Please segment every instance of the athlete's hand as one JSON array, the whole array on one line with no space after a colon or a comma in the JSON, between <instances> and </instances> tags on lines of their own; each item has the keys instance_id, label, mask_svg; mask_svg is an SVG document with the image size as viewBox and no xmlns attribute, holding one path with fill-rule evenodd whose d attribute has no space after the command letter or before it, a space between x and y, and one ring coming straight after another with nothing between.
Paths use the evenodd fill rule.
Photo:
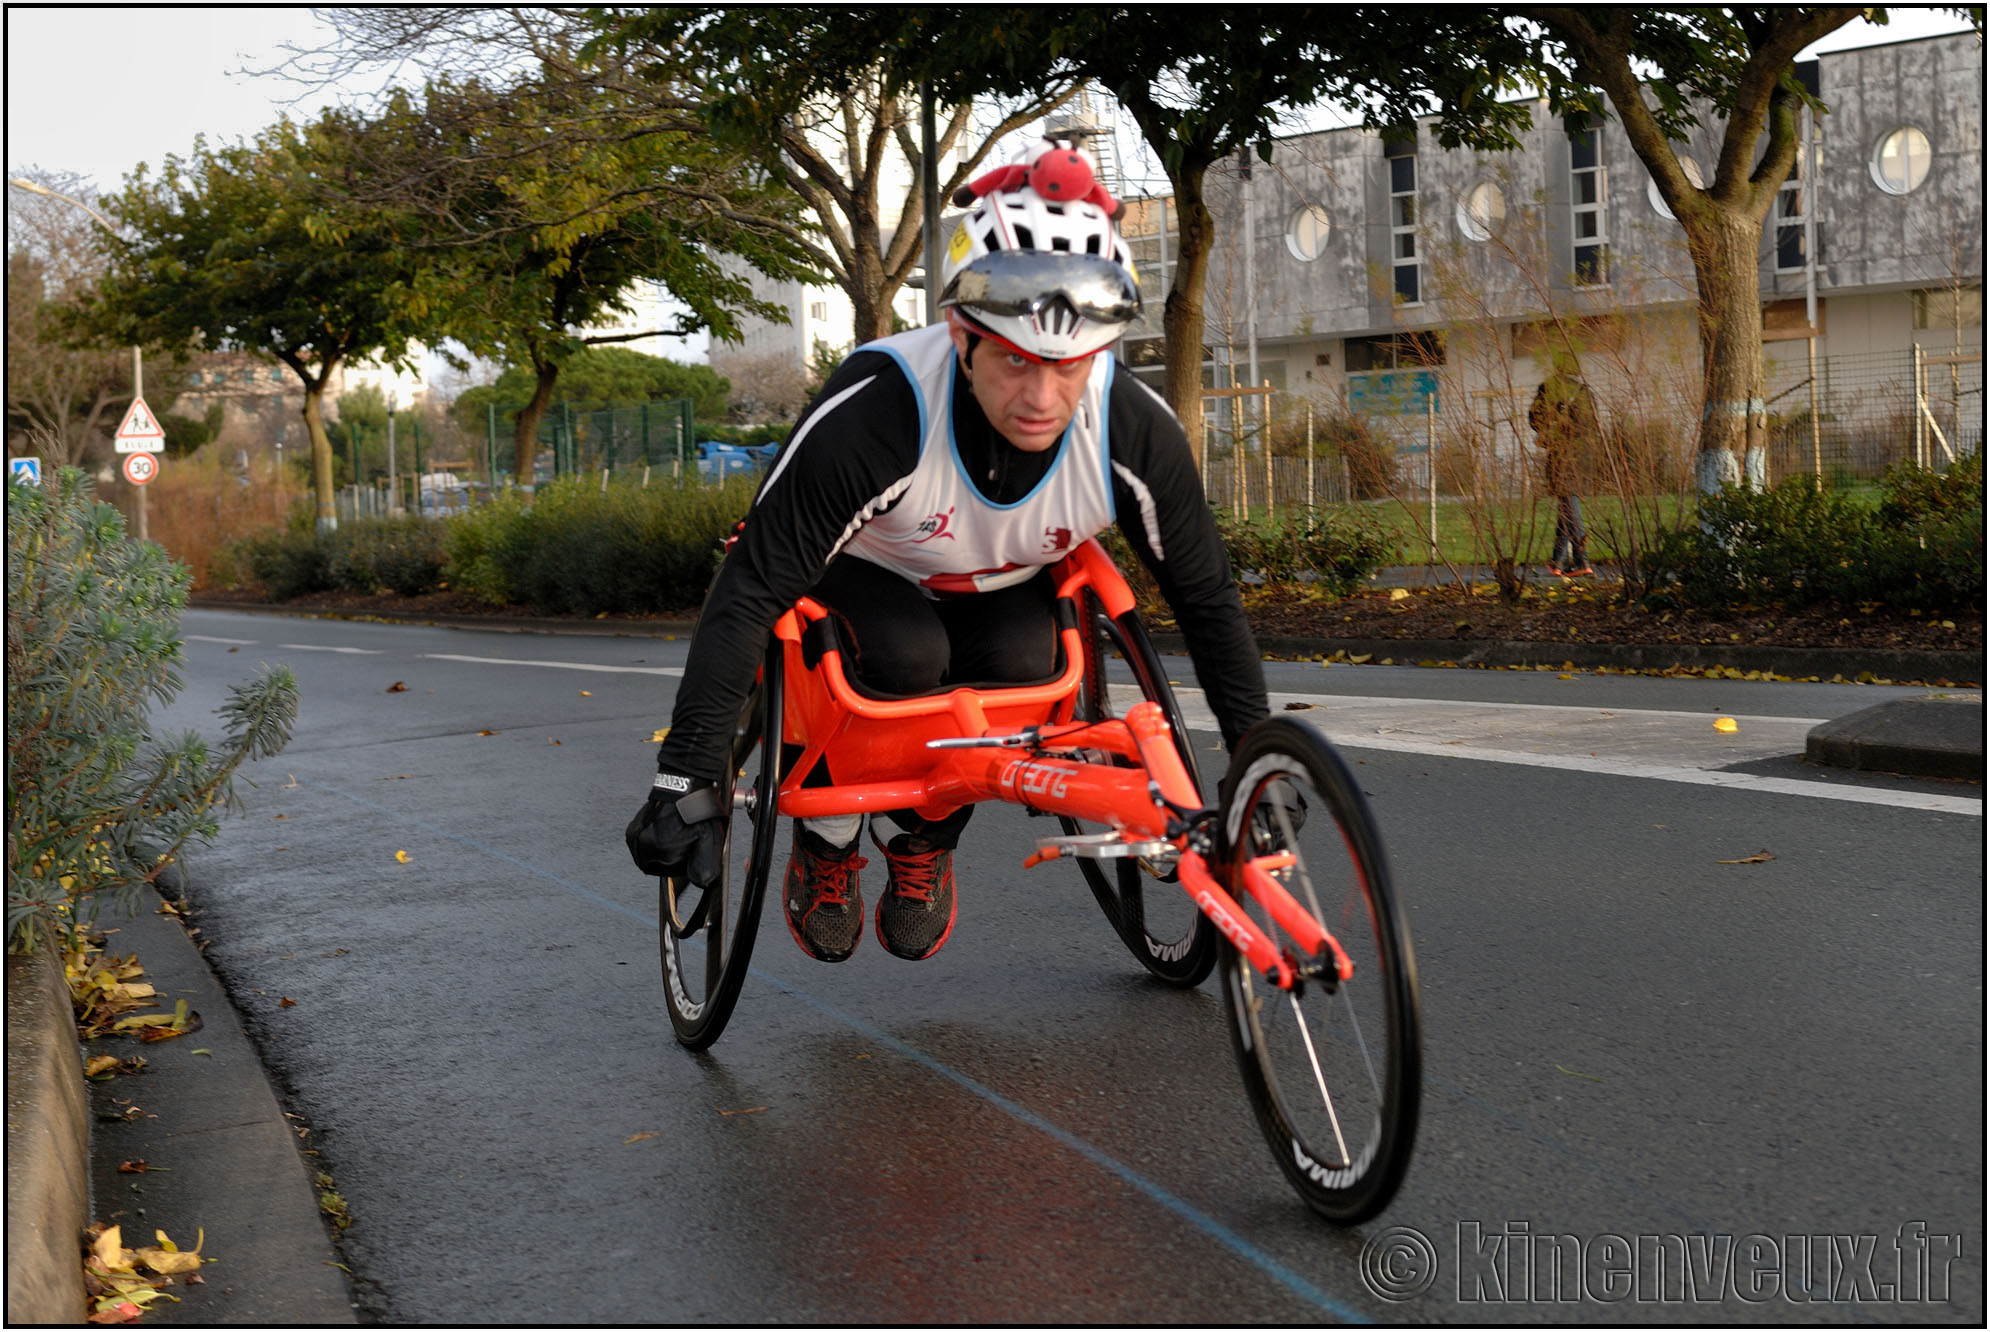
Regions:
<instances>
[{"instance_id":1,"label":"athlete's hand","mask_svg":"<svg viewBox=\"0 0 1990 1332\"><path fill-rule=\"evenodd\" d=\"M646 801L626 828L625 839L636 865L643 873L687 880L700 889L711 887L720 878L725 826L714 786L695 787L687 777L660 773Z\"/></svg>"}]
</instances>

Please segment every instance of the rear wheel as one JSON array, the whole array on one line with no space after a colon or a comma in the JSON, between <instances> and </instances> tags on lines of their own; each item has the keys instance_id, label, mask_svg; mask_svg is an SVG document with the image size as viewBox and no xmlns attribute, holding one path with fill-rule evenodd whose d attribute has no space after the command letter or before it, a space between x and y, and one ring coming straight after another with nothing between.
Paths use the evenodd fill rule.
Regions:
<instances>
[{"instance_id":1,"label":"rear wheel","mask_svg":"<svg viewBox=\"0 0 1990 1332\"><path fill-rule=\"evenodd\" d=\"M732 788L721 880L705 895L706 906L697 906L697 890L660 881L660 939L667 1006L678 1041L689 1048L703 1049L719 1037L736 1003L749 966L774 849L782 719L781 652L778 643L771 650L739 720L733 741ZM679 932L672 924L671 887L679 887L678 909L695 913L690 928Z\"/></svg>"},{"instance_id":2,"label":"rear wheel","mask_svg":"<svg viewBox=\"0 0 1990 1332\"><path fill-rule=\"evenodd\" d=\"M1223 974L1233 1040L1254 1112L1272 1151L1290 1182L1314 1209L1339 1224L1360 1222L1386 1207L1401 1181L1412 1153L1420 1106L1421 1052L1418 986L1409 932L1395 897L1380 838L1358 785L1341 756L1312 729L1290 718L1262 721L1245 736L1231 761L1222 813L1231 893L1290 961L1301 950L1246 888L1243 866L1249 859L1293 853L1291 866L1270 871L1292 897L1336 938L1354 966L1351 979L1315 973L1285 992L1256 972L1240 952L1225 945Z\"/></svg>"},{"instance_id":3,"label":"rear wheel","mask_svg":"<svg viewBox=\"0 0 1990 1332\"><path fill-rule=\"evenodd\" d=\"M1140 858L1098 860L1081 857L1077 863L1106 916L1129 950L1152 975L1184 989L1201 983L1214 967L1218 951L1218 934L1180 886L1174 870ZM1189 774L1201 786L1193 745L1160 661L1136 615L1130 611L1117 619L1109 617L1094 592L1083 592L1080 613L1086 653L1086 671L1076 715L1080 720L1098 721L1123 715L1112 699L1105 667L1115 652L1128 663L1141 697L1161 705ZM1066 833L1093 834L1107 831L1106 827L1059 816Z\"/></svg>"}]
</instances>

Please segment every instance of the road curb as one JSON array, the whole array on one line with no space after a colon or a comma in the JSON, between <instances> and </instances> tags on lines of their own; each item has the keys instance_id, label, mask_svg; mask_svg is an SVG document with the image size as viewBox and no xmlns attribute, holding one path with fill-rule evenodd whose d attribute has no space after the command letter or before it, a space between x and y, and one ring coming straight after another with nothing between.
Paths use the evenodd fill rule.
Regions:
<instances>
[{"instance_id":1,"label":"road curb","mask_svg":"<svg viewBox=\"0 0 1990 1332\"><path fill-rule=\"evenodd\" d=\"M89 1220L89 1133L79 1045L71 1004L59 957L46 945L34 955L6 957L6 1317L9 1324L77 1324L85 1315L80 1237Z\"/></svg>"},{"instance_id":2,"label":"road curb","mask_svg":"<svg viewBox=\"0 0 1990 1332\"><path fill-rule=\"evenodd\" d=\"M1925 777L1983 781L1985 773L1983 697L1971 697L1939 697L1895 700L1819 724L1807 736L1806 758L1813 762L1852 769Z\"/></svg>"}]
</instances>

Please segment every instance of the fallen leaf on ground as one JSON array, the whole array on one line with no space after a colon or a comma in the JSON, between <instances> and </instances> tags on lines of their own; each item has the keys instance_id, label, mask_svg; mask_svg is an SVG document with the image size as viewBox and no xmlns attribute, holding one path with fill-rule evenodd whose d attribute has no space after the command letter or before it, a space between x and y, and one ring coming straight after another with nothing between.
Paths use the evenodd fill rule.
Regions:
<instances>
[{"instance_id":1,"label":"fallen leaf on ground","mask_svg":"<svg viewBox=\"0 0 1990 1332\"><path fill-rule=\"evenodd\" d=\"M1739 729L1737 721L1730 717L1723 717L1716 720L1713 724L1715 730L1722 733L1735 733Z\"/></svg>"},{"instance_id":2,"label":"fallen leaf on ground","mask_svg":"<svg viewBox=\"0 0 1990 1332\"><path fill-rule=\"evenodd\" d=\"M400 863L407 863L410 859L409 854L404 850L397 850L395 854L396 861Z\"/></svg>"},{"instance_id":3,"label":"fallen leaf on ground","mask_svg":"<svg viewBox=\"0 0 1990 1332\"><path fill-rule=\"evenodd\" d=\"M169 1168L152 1166L146 1159L139 1158L122 1161L117 1168L120 1173L147 1173L155 1171L164 1171L169 1172Z\"/></svg>"},{"instance_id":4,"label":"fallen leaf on ground","mask_svg":"<svg viewBox=\"0 0 1990 1332\"><path fill-rule=\"evenodd\" d=\"M746 1115L764 1112L768 1107L764 1106L756 1106L748 1108L733 1110L720 1110L721 1116L727 1116Z\"/></svg>"},{"instance_id":5,"label":"fallen leaf on ground","mask_svg":"<svg viewBox=\"0 0 1990 1332\"><path fill-rule=\"evenodd\" d=\"M384 691L390 693L407 691L407 687L404 682L396 681Z\"/></svg>"},{"instance_id":6,"label":"fallen leaf on ground","mask_svg":"<svg viewBox=\"0 0 1990 1332\"><path fill-rule=\"evenodd\" d=\"M650 738L651 743L662 743L669 734L669 727L656 729Z\"/></svg>"},{"instance_id":7,"label":"fallen leaf on ground","mask_svg":"<svg viewBox=\"0 0 1990 1332\"><path fill-rule=\"evenodd\" d=\"M579 691L581 697L591 697L592 695L591 691L583 690Z\"/></svg>"},{"instance_id":8,"label":"fallen leaf on ground","mask_svg":"<svg viewBox=\"0 0 1990 1332\"><path fill-rule=\"evenodd\" d=\"M1772 862L1776 857L1765 849L1751 856L1728 860L1719 860L1715 863L1726 864L1749 864Z\"/></svg>"},{"instance_id":9,"label":"fallen leaf on ground","mask_svg":"<svg viewBox=\"0 0 1990 1332\"><path fill-rule=\"evenodd\" d=\"M1307 710L1314 708L1316 705L1310 703L1300 702L1289 702L1284 705L1284 710L1290 711Z\"/></svg>"},{"instance_id":10,"label":"fallen leaf on ground","mask_svg":"<svg viewBox=\"0 0 1990 1332\"><path fill-rule=\"evenodd\" d=\"M655 1132L640 1132L629 1137L624 1140L624 1146L647 1139L657 1137Z\"/></svg>"},{"instance_id":11,"label":"fallen leaf on ground","mask_svg":"<svg viewBox=\"0 0 1990 1332\"><path fill-rule=\"evenodd\" d=\"M295 789L300 785L296 780L292 774L285 774L289 779L285 785L278 789Z\"/></svg>"},{"instance_id":12,"label":"fallen leaf on ground","mask_svg":"<svg viewBox=\"0 0 1990 1332\"><path fill-rule=\"evenodd\" d=\"M94 1055L85 1061L84 1075L92 1078L113 1073L120 1062L118 1055Z\"/></svg>"},{"instance_id":13,"label":"fallen leaf on ground","mask_svg":"<svg viewBox=\"0 0 1990 1332\"><path fill-rule=\"evenodd\" d=\"M488 729L483 729L476 732L480 736L493 736L499 734L496 730Z\"/></svg>"},{"instance_id":14,"label":"fallen leaf on ground","mask_svg":"<svg viewBox=\"0 0 1990 1332\"><path fill-rule=\"evenodd\" d=\"M1557 1070L1569 1076L1580 1078L1601 1084L1604 1080L1594 1076L1568 1069L1560 1064L1555 1064Z\"/></svg>"},{"instance_id":15,"label":"fallen leaf on ground","mask_svg":"<svg viewBox=\"0 0 1990 1332\"><path fill-rule=\"evenodd\" d=\"M284 1008L295 1006L296 1001L286 996L280 999L279 1007Z\"/></svg>"}]
</instances>

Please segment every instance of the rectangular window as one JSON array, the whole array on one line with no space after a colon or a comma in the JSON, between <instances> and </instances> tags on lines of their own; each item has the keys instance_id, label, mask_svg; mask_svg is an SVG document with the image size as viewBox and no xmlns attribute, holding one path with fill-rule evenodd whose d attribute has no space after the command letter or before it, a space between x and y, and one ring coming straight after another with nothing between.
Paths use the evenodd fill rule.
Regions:
<instances>
[{"instance_id":1,"label":"rectangular window","mask_svg":"<svg viewBox=\"0 0 1990 1332\"><path fill-rule=\"evenodd\" d=\"M1571 203L1572 269L1575 283L1580 286L1605 285L1608 280L1606 203L1607 183L1601 128L1592 124L1571 137Z\"/></svg>"},{"instance_id":2,"label":"rectangular window","mask_svg":"<svg viewBox=\"0 0 1990 1332\"><path fill-rule=\"evenodd\" d=\"M1388 157L1391 190L1390 213L1392 242L1393 292L1396 303L1412 305L1421 303L1417 234L1416 157L1411 153Z\"/></svg>"},{"instance_id":3,"label":"rectangular window","mask_svg":"<svg viewBox=\"0 0 1990 1332\"><path fill-rule=\"evenodd\" d=\"M1964 330L1981 328L1983 319L1982 306L1983 290L1981 286L1967 286L1959 288L1950 287L1919 290L1914 293L1914 325L1917 329L1951 331L1959 324Z\"/></svg>"},{"instance_id":4,"label":"rectangular window","mask_svg":"<svg viewBox=\"0 0 1990 1332\"><path fill-rule=\"evenodd\" d=\"M1345 340L1344 355L1346 369L1351 372L1435 367L1445 364L1445 343L1442 333L1435 331L1349 338Z\"/></svg>"},{"instance_id":5,"label":"rectangular window","mask_svg":"<svg viewBox=\"0 0 1990 1332\"><path fill-rule=\"evenodd\" d=\"M1776 270L1783 272L1806 270L1808 260L1806 223L1811 222L1808 205L1815 192L1808 182L1816 179L1821 168L1821 138L1813 141L1810 171L1806 172L1800 147L1789 178L1779 192L1775 208ZM1815 223L1811 224L1810 234L1816 235ZM1821 252L1815 259L1822 261Z\"/></svg>"},{"instance_id":6,"label":"rectangular window","mask_svg":"<svg viewBox=\"0 0 1990 1332\"><path fill-rule=\"evenodd\" d=\"M818 322L826 322L828 315L826 302L812 302L809 307L809 316L811 320Z\"/></svg>"}]
</instances>

